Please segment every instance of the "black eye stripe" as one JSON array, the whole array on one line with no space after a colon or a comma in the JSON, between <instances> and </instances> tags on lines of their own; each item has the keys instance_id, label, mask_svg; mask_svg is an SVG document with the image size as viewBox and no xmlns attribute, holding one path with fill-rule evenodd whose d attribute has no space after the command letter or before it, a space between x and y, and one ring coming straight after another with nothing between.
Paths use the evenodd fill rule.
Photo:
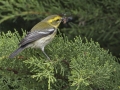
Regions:
<instances>
[{"instance_id":1,"label":"black eye stripe","mask_svg":"<svg viewBox=\"0 0 120 90\"><path fill-rule=\"evenodd\" d=\"M58 21L59 21L59 19L55 20Z\"/></svg>"},{"instance_id":2,"label":"black eye stripe","mask_svg":"<svg viewBox=\"0 0 120 90\"><path fill-rule=\"evenodd\" d=\"M57 19L56 21L61 21L61 19Z\"/></svg>"}]
</instances>

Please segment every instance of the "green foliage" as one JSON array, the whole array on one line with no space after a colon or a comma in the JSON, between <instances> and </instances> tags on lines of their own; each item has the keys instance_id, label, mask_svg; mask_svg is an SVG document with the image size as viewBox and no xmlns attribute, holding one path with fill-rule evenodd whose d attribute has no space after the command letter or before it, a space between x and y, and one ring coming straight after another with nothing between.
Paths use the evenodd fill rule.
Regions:
<instances>
[{"instance_id":1,"label":"green foliage","mask_svg":"<svg viewBox=\"0 0 120 90\"><path fill-rule=\"evenodd\" d=\"M0 19L1 17L0 23L1 23L9 19L13 19L14 17L14 19L19 16L23 17L25 20L32 20L34 19L43 17L43 15L48 16L50 12L52 14L53 12L54 14L57 13L58 15L57 11L58 13L59 11L59 15L62 8L60 8L61 5L57 2L55 0L51 1L45 0L38 1L40 0L29 0L31 1L25 0L3 0L5 1L0 1L1 6L0 7L0 14L1 12ZM49 8L44 8L47 7Z\"/></svg>"},{"instance_id":2,"label":"green foliage","mask_svg":"<svg viewBox=\"0 0 120 90\"><path fill-rule=\"evenodd\" d=\"M18 42L21 37L19 36L18 32L12 33L9 31L7 34L1 33L0 40L0 52L0 64L0 90L7 90L11 89L20 90L103 90L101 89L108 90L119 90L120 88L120 66L116 61L115 63L116 58L100 47L98 43L95 43L91 40L89 43L86 39L86 43L83 43L81 38L79 37L74 38L74 42L67 39L67 37L62 38L64 37L57 36L53 42L47 46L46 46L45 50L50 57L52 61L48 61L42 52L38 49L27 49L20 53L17 57L13 59L9 59L8 57L10 53L14 51L18 46L17 45ZM25 34L25 32L23 32L23 37Z\"/></svg>"},{"instance_id":3,"label":"green foliage","mask_svg":"<svg viewBox=\"0 0 120 90\"><path fill-rule=\"evenodd\" d=\"M12 29L16 28L19 32L21 28L23 28L29 31L34 25L45 17L50 15L53 14L62 14L67 13L65 14L70 15L73 17L73 21L68 24L68 28L61 29L61 32L68 36L69 39L73 39L75 36L79 36L79 34L83 40L85 36L89 41L91 38L95 41L99 42L102 47L111 51L113 55L120 57L120 36L119 38L120 30L119 32L120 25L120 21L119 17L120 15L119 11L120 7L120 1L118 0L115 1L111 0L93 0L92 2L88 0L28 0L0 0L0 23L2 23L0 26L0 31L14 30Z\"/></svg>"}]
</instances>

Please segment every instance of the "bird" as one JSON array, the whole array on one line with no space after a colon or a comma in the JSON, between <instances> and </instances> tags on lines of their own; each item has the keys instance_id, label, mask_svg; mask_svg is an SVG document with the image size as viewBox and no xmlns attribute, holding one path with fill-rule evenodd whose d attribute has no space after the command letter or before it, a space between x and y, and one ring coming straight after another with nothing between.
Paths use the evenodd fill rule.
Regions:
<instances>
[{"instance_id":1,"label":"bird","mask_svg":"<svg viewBox=\"0 0 120 90\"><path fill-rule=\"evenodd\" d=\"M14 58L16 56L25 49L28 48L37 48L41 49L41 50L45 56L46 56L49 61L50 59L50 57L45 53L44 49L46 45L47 45L52 41L56 34L58 27L62 21L66 21L62 19L64 18L63 17L59 15L51 15L47 17L38 23L32 28L30 32L29 31L23 39L22 39L18 45L19 45L18 49L17 49L12 53L10 54L9 58Z\"/></svg>"}]
</instances>

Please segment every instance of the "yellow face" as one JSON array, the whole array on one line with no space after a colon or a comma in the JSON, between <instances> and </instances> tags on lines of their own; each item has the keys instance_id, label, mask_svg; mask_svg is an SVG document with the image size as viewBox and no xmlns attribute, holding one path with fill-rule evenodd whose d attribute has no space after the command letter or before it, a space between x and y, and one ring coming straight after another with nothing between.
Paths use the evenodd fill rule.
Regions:
<instances>
[{"instance_id":1,"label":"yellow face","mask_svg":"<svg viewBox=\"0 0 120 90\"><path fill-rule=\"evenodd\" d=\"M54 27L57 28L61 22L62 21L62 17L61 17L58 15L52 15L50 16L49 16L42 21L44 21L48 22L50 24Z\"/></svg>"}]
</instances>

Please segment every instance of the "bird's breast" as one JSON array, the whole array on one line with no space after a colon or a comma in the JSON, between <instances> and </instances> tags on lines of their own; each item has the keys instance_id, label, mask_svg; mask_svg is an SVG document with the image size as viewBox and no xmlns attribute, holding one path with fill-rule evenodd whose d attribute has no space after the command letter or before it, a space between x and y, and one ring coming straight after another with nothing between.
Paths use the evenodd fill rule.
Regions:
<instances>
[{"instance_id":1,"label":"bird's breast","mask_svg":"<svg viewBox=\"0 0 120 90\"><path fill-rule=\"evenodd\" d=\"M49 35L38 40L33 43L32 48L41 48L41 49L46 46L46 45L52 41L56 34L56 33Z\"/></svg>"}]
</instances>

